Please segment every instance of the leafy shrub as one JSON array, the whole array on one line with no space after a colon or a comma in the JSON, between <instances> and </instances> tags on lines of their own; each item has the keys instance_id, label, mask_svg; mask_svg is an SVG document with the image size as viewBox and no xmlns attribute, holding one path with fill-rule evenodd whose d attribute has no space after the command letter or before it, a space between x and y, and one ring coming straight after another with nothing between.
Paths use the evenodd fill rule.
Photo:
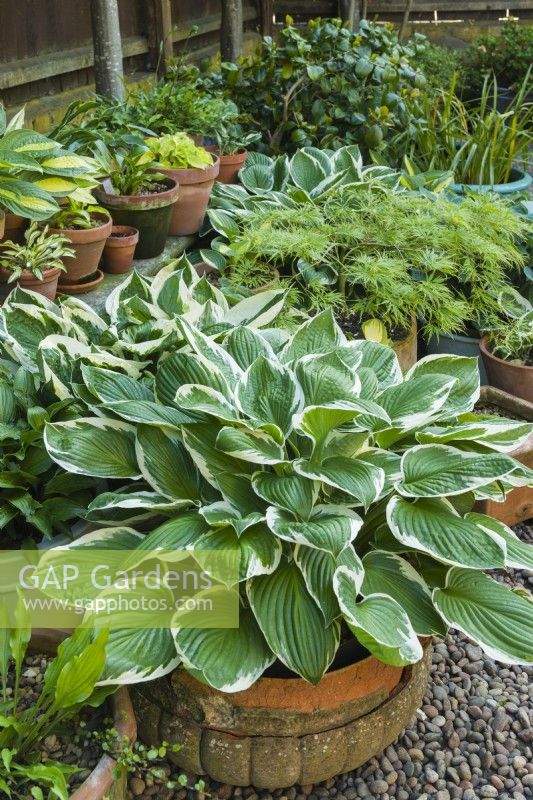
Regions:
<instances>
[{"instance_id":1,"label":"leafy shrub","mask_svg":"<svg viewBox=\"0 0 533 800\"><path fill-rule=\"evenodd\" d=\"M517 90L523 81L533 61L533 25L525 25L515 22L509 22L502 26L499 35L480 36L472 43L463 55L465 78L465 88L468 94L473 97L478 97L482 89L485 77L495 75L500 85Z\"/></svg>"},{"instance_id":2,"label":"leafy shrub","mask_svg":"<svg viewBox=\"0 0 533 800\"><path fill-rule=\"evenodd\" d=\"M145 142L154 161L163 168L176 169L182 169L193 168L204 169L213 163L212 157L204 148L196 146L191 138L183 132L168 134L159 137L146 138Z\"/></svg>"},{"instance_id":3,"label":"leafy shrub","mask_svg":"<svg viewBox=\"0 0 533 800\"><path fill-rule=\"evenodd\" d=\"M439 89L447 89L451 84L454 74L458 73L458 85L462 86L462 75L463 65L461 52L434 43L427 39L422 47L418 47L412 60L412 65L418 69L427 79L429 86Z\"/></svg>"}]
</instances>

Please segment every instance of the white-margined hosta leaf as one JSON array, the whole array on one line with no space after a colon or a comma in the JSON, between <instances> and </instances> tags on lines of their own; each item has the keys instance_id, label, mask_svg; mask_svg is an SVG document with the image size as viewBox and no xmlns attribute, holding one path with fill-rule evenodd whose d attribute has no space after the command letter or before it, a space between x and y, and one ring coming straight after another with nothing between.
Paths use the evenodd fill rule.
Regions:
<instances>
[{"instance_id":1,"label":"white-margined hosta leaf","mask_svg":"<svg viewBox=\"0 0 533 800\"><path fill-rule=\"evenodd\" d=\"M365 596L377 593L383 593L390 596L399 603L408 616L415 633L420 636L441 635L446 634L446 628L441 618L435 610L431 598L431 593L426 583L416 570L403 558L396 554L383 551L376 550L368 552L363 559L364 577L361 593Z\"/></svg>"},{"instance_id":2,"label":"white-margined hosta leaf","mask_svg":"<svg viewBox=\"0 0 533 800\"><path fill-rule=\"evenodd\" d=\"M302 572L308 590L321 610L324 617L325 624L329 625L340 616L340 610L337 598L333 588L333 577L336 569L343 564L356 574L362 573L363 568L362 563L351 545L346 547L336 559L330 553L314 548L301 545L297 545L294 550L294 560Z\"/></svg>"},{"instance_id":3,"label":"white-margined hosta leaf","mask_svg":"<svg viewBox=\"0 0 533 800\"><path fill-rule=\"evenodd\" d=\"M460 516L447 501L435 498L419 499L414 502L395 495L389 502L387 509L387 522L394 536L401 542L409 547L426 553L448 564L482 569L501 568L505 567L505 544L503 540L483 530L473 522Z\"/></svg>"},{"instance_id":4,"label":"white-margined hosta leaf","mask_svg":"<svg viewBox=\"0 0 533 800\"><path fill-rule=\"evenodd\" d=\"M265 503L261 500L253 489L250 474L236 474L228 472L218 474L216 482L224 500L228 502L235 508L239 510L241 516L245 517L253 514L260 513L263 518L265 514Z\"/></svg>"},{"instance_id":5,"label":"white-margined hosta leaf","mask_svg":"<svg viewBox=\"0 0 533 800\"><path fill-rule=\"evenodd\" d=\"M9 342L15 351L19 362L32 371L36 371L35 363L40 344L48 336L53 334L60 335L64 333L63 326L57 315L48 310L32 304L14 302L5 305L2 311L3 324Z\"/></svg>"},{"instance_id":6,"label":"white-margined hosta leaf","mask_svg":"<svg viewBox=\"0 0 533 800\"><path fill-rule=\"evenodd\" d=\"M230 354L238 364L242 370L246 370L261 355L270 360L276 360L276 357L271 346L261 334L241 324L240 326L233 329L224 341L224 345Z\"/></svg>"},{"instance_id":7,"label":"white-margined hosta leaf","mask_svg":"<svg viewBox=\"0 0 533 800\"><path fill-rule=\"evenodd\" d=\"M178 389L174 399L174 403L178 408L193 411L198 411L215 417L224 421L239 421L239 414L234 404L230 403L220 392L208 386L203 386L195 384L185 384Z\"/></svg>"},{"instance_id":8,"label":"white-margined hosta leaf","mask_svg":"<svg viewBox=\"0 0 533 800\"><path fill-rule=\"evenodd\" d=\"M302 522L295 520L290 513L273 507L268 508L266 514L266 521L273 533L280 538L293 543L307 545L330 553L337 558L344 548L354 540L362 524L361 518L354 512L342 506L327 505L329 506L316 506L309 520Z\"/></svg>"},{"instance_id":9,"label":"white-margined hosta leaf","mask_svg":"<svg viewBox=\"0 0 533 800\"><path fill-rule=\"evenodd\" d=\"M197 476L191 457L176 434L170 431L144 425L138 425L136 438L135 449L140 470L144 478L155 491L172 500L187 500L192 503L199 500L199 484Z\"/></svg>"},{"instance_id":10,"label":"white-margined hosta leaf","mask_svg":"<svg viewBox=\"0 0 533 800\"><path fill-rule=\"evenodd\" d=\"M300 519L305 520L309 519L318 493L318 485L305 477L296 474L288 475L278 475L272 472L258 471L252 475L252 485L255 493L269 504L290 512Z\"/></svg>"},{"instance_id":11,"label":"white-margined hosta leaf","mask_svg":"<svg viewBox=\"0 0 533 800\"><path fill-rule=\"evenodd\" d=\"M121 401L101 403L98 408L109 411L130 422L140 423L158 427L166 427L177 430L184 424L195 423L200 419L200 415L195 415L181 411L173 407L168 407L152 401L145 400L129 401Z\"/></svg>"},{"instance_id":12,"label":"white-margined hosta leaf","mask_svg":"<svg viewBox=\"0 0 533 800\"><path fill-rule=\"evenodd\" d=\"M360 582L348 567L340 566L335 572L333 584L345 620L357 639L375 656L386 663L397 666L401 666L419 661L422 656L422 649L407 614L395 599L384 593L369 594L366 598L358 602L356 600L360 587Z\"/></svg>"},{"instance_id":13,"label":"white-margined hosta leaf","mask_svg":"<svg viewBox=\"0 0 533 800\"><path fill-rule=\"evenodd\" d=\"M497 661L510 664L533 664L533 603L530 596L526 597L520 593L509 589L486 575L466 569L454 568L448 572L445 587L433 590L433 601L438 611L450 626L458 629L479 643L483 649L489 656Z\"/></svg>"},{"instance_id":14,"label":"white-margined hosta leaf","mask_svg":"<svg viewBox=\"0 0 533 800\"><path fill-rule=\"evenodd\" d=\"M145 280L134 269L131 274L108 295L105 305L105 310L113 322L116 322L121 308L127 300L133 297L138 297L148 302L152 300L150 288L150 284Z\"/></svg>"},{"instance_id":15,"label":"white-margined hosta leaf","mask_svg":"<svg viewBox=\"0 0 533 800\"><path fill-rule=\"evenodd\" d=\"M168 512L175 512L191 504L188 500L171 500L156 493L147 491L139 491L137 492L106 492L97 496L88 507L85 519L104 524L133 524L137 521Z\"/></svg>"},{"instance_id":16,"label":"white-margined hosta leaf","mask_svg":"<svg viewBox=\"0 0 533 800\"><path fill-rule=\"evenodd\" d=\"M505 541L506 553L505 563L507 568L516 569L533 570L533 545L521 541L511 528L507 526L502 522L492 517L482 514L471 512L466 514L466 518L490 534L494 534Z\"/></svg>"},{"instance_id":17,"label":"white-margined hosta leaf","mask_svg":"<svg viewBox=\"0 0 533 800\"><path fill-rule=\"evenodd\" d=\"M74 296L66 296L61 302L61 308L63 319L69 328L73 329L76 333L76 338L87 343L98 343L104 334L110 335L109 324L93 310L90 306Z\"/></svg>"},{"instance_id":18,"label":"white-margined hosta leaf","mask_svg":"<svg viewBox=\"0 0 533 800\"><path fill-rule=\"evenodd\" d=\"M216 449L216 440L222 425L205 424L197 424L183 427L182 432L183 443L190 454L200 473L209 483L218 488L217 478L221 474L251 474L254 468L251 463L237 459Z\"/></svg>"},{"instance_id":19,"label":"white-margined hosta leaf","mask_svg":"<svg viewBox=\"0 0 533 800\"><path fill-rule=\"evenodd\" d=\"M257 425L276 424L284 434L288 435L292 429L292 417L301 410L303 398L301 388L290 371L276 362L267 360L264 356L260 356L246 371L239 380L235 392L236 398L239 410L253 420Z\"/></svg>"},{"instance_id":20,"label":"white-margined hosta leaf","mask_svg":"<svg viewBox=\"0 0 533 800\"><path fill-rule=\"evenodd\" d=\"M106 368L115 369L123 372L136 380L141 377L145 368L149 366L149 361L140 361L122 358L114 355L108 352L99 351L89 353L83 357L84 362L92 366Z\"/></svg>"},{"instance_id":21,"label":"white-margined hosta leaf","mask_svg":"<svg viewBox=\"0 0 533 800\"><path fill-rule=\"evenodd\" d=\"M509 452L517 448L529 438L533 432L533 424L525 422L497 418L483 419L479 417L448 426L433 426L420 431L416 435L417 440L422 444L452 444L458 442L474 442L499 452Z\"/></svg>"},{"instance_id":22,"label":"white-margined hosta leaf","mask_svg":"<svg viewBox=\"0 0 533 800\"><path fill-rule=\"evenodd\" d=\"M188 343L195 353L199 354L209 361L214 363L223 375L229 386L232 390L243 373L243 372L237 363L224 348L193 326L188 323L185 319L181 318L179 324Z\"/></svg>"},{"instance_id":23,"label":"white-margined hosta leaf","mask_svg":"<svg viewBox=\"0 0 533 800\"><path fill-rule=\"evenodd\" d=\"M54 334L46 337L41 343L37 355L37 360L43 380L49 382L57 398L61 400L71 398L73 394L72 388L73 374L76 360L91 353L88 345L66 336Z\"/></svg>"},{"instance_id":24,"label":"white-margined hosta leaf","mask_svg":"<svg viewBox=\"0 0 533 800\"><path fill-rule=\"evenodd\" d=\"M402 430L409 430L423 425L436 415L446 402L448 396L455 383L455 379L440 375L421 375L403 383L389 387L380 394L377 400L389 415L392 423L392 427Z\"/></svg>"},{"instance_id":25,"label":"white-margined hosta leaf","mask_svg":"<svg viewBox=\"0 0 533 800\"><path fill-rule=\"evenodd\" d=\"M323 482L352 496L367 509L380 495L384 486L385 472L380 468L355 458L335 457L326 458L318 464L303 460L299 460L294 463L294 468L299 474L311 479Z\"/></svg>"},{"instance_id":26,"label":"white-margined hosta leaf","mask_svg":"<svg viewBox=\"0 0 533 800\"><path fill-rule=\"evenodd\" d=\"M391 451L383 450L376 448L370 448L357 454L358 459L379 468L383 470L385 478L381 496L387 495L392 489L394 485L401 477L401 456Z\"/></svg>"},{"instance_id":27,"label":"white-margined hosta leaf","mask_svg":"<svg viewBox=\"0 0 533 800\"><path fill-rule=\"evenodd\" d=\"M267 325L275 319L283 308L285 297L285 291L278 289L270 289L272 290L263 291L242 300L230 308L226 313L223 320L226 324L236 327L242 325L246 325L255 330L259 329Z\"/></svg>"},{"instance_id":28,"label":"white-margined hosta leaf","mask_svg":"<svg viewBox=\"0 0 533 800\"><path fill-rule=\"evenodd\" d=\"M457 355L441 355L436 354L426 356L417 362L406 374L405 380L409 381L423 375L439 375L450 378L455 378L456 382L452 388L439 415L442 418L452 418L471 410L475 403L479 399L480 389L480 379L477 358Z\"/></svg>"},{"instance_id":29,"label":"white-margined hosta leaf","mask_svg":"<svg viewBox=\"0 0 533 800\"><path fill-rule=\"evenodd\" d=\"M373 402L359 398L353 402L332 402L325 405L307 407L301 413L296 415L293 421L293 426L310 438L314 442L315 447L323 445L330 433L336 428L354 420L358 427L363 427L368 430L384 427L390 424L390 419L386 411L380 406Z\"/></svg>"},{"instance_id":30,"label":"white-margined hosta leaf","mask_svg":"<svg viewBox=\"0 0 533 800\"><path fill-rule=\"evenodd\" d=\"M252 578L247 585L249 601L258 623L269 646L282 663L308 681L316 685L333 660L340 638L339 625L335 622L325 628L321 611L307 590L303 576L297 566L293 563L282 564L273 574Z\"/></svg>"},{"instance_id":31,"label":"white-margined hosta leaf","mask_svg":"<svg viewBox=\"0 0 533 800\"><path fill-rule=\"evenodd\" d=\"M419 445L409 449L402 457L402 477L395 487L405 497L435 497L457 495L487 484L504 477L512 472L516 467L516 463L506 455L495 453L486 453L482 454L465 452L446 445Z\"/></svg>"},{"instance_id":32,"label":"white-margined hosta leaf","mask_svg":"<svg viewBox=\"0 0 533 800\"><path fill-rule=\"evenodd\" d=\"M233 581L235 571L223 563L225 553L238 552L239 578L241 582L258 575L270 574L278 567L282 554L282 546L280 541L273 537L271 532L264 523L257 523L244 530L239 536L232 527L218 528L200 536L194 543L195 556L203 569L216 580L225 581L228 577ZM213 557L209 556L209 551L213 552ZM230 567L236 562L234 557Z\"/></svg>"},{"instance_id":33,"label":"white-margined hosta leaf","mask_svg":"<svg viewBox=\"0 0 533 800\"><path fill-rule=\"evenodd\" d=\"M44 439L47 450L52 459L66 470L74 473L105 478L126 478L137 479L141 476L135 453L135 427L121 421L94 417L80 420L57 423L47 423L45 427Z\"/></svg>"},{"instance_id":34,"label":"white-margined hosta leaf","mask_svg":"<svg viewBox=\"0 0 533 800\"><path fill-rule=\"evenodd\" d=\"M223 427L216 438L216 448L221 451L237 458L257 464L267 465L278 464L286 459L284 448L265 432L260 430L255 431L242 428Z\"/></svg>"},{"instance_id":35,"label":"white-margined hosta leaf","mask_svg":"<svg viewBox=\"0 0 533 800\"><path fill-rule=\"evenodd\" d=\"M155 380L155 392L158 400L168 406L175 405L175 398L177 390L184 384L198 384L211 387L221 393L227 398L231 395L227 382L215 363L211 362L200 355L182 352L174 352L160 361Z\"/></svg>"},{"instance_id":36,"label":"white-margined hosta leaf","mask_svg":"<svg viewBox=\"0 0 533 800\"><path fill-rule=\"evenodd\" d=\"M294 364L296 376L303 390L305 406L320 405L341 400L351 401L356 400L360 392L361 386L356 370L349 367L343 362L339 354L335 351L325 354L304 356Z\"/></svg>"},{"instance_id":37,"label":"white-margined hosta leaf","mask_svg":"<svg viewBox=\"0 0 533 800\"><path fill-rule=\"evenodd\" d=\"M250 513L244 516L227 501L218 501L211 504L199 508L199 512L209 525L214 528L231 526L239 536L251 526L264 521L264 514L257 512Z\"/></svg>"},{"instance_id":38,"label":"white-margined hosta leaf","mask_svg":"<svg viewBox=\"0 0 533 800\"><path fill-rule=\"evenodd\" d=\"M209 531L209 526L201 515L195 511L184 511L158 526L140 540L136 548L139 552L140 556L144 558L143 551L150 553L157 550L164 550L166 558L170 551L191 549L198 538ZM133 560L128 562L128 569L136 564L135 554L131 553L129 557Z\"/></svg>"},{"instance_id":39,"label":"white-margined hosta leaf","mask_svg":"<svg viewBox=\"0 0 533 800\"><path fill-rule=\"evenodd\" d=\"M106 664L99 685L107 685L114 684L127 685L156 679L172 672L180 662L171 632L168 628L152 628L118 629L112 628L109 633L109 637L106 648Z\"/></svg>"},{"instance_id":40,"label":"white-margined hosta leaf","mask_svg":"<svg viewBox=\"0 0 533 800\"><path fill-rule=\"evenodd\" d=\"M103 402L126 401L153 400L153 393L146 385L126 375L106 369L88 366L83 364L81 368L84 381L91 392Z\"/></svg>"},{"instance_id":41,"label":"white-margined hosta leaf","mask_svg":"<svg viewBox=\"0 0 533 800\"><path fill-rule=\"evenodd\" d=\"M173 631L176 647L182 658L186 668L199 672L207 683L220 691L231 692L243 691L249 688L275 660L275 656L268 646L258 626L254 616L249 608L240 608L239 628L182 628Z\"/></svg>"},{"instance_id":42,"label":"white-margined hosta leaf","mask_svg":"<svg viewBox=\"0 0 533 800\"><path fill-rule=\"evenodd\" d=\"M82 550L103 551L134 550L143 540L142 534L127 526L120 525L118 526L108 527L88 532L75 540L66 545L56 546L51 552L59 551Z\"/></svg>"},{"instance_id":43,"label":"white-margined hosta leaf","mask_svg":"<svg viewBox=\"0 0 533 800\"><path fill-rule=\"evenodd\" d=\"M366 340L358 340L349 343L348 347L361 357L359 368L368 368L375 374L380 390L383 390L391 386L401 384L403 379L401 369L396 355L393 349L385 345Z\"/></svg>"},{"instance_id":44,"label":"white-margined hosta leaf","mask_svg":"<svg viewBox=\"0 0 533 800\"><path fill-rule=\"evenodd\" d=\"M346 340L342 331L335 321L332 311L327 309L301 325L280 353L280 359L287 364L309 354L320 354L327 353L345 344Z\"/></svg>"}]
</instances>

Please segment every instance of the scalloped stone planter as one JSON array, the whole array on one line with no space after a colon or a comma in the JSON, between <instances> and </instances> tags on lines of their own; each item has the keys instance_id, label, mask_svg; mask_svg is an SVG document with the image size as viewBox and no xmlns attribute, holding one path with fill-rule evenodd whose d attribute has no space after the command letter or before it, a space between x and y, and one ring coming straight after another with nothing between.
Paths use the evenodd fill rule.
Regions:
<instances>
[{"instance_id":1,"label":"scalloped stone planter","mask_svg":"<svg viewBox=\"0 0 533 800\"><path fill-rule=\"evenodd\" d=\"M426 639L422 661L404 669L384 665L372 656L349 666L327 673L316 687L298 678L262 678L248 690L231 694L223 693L198 682L182 669L176 670L171 677L133 687L132 697L138 720L140 738L147 743L167 741L184 745L172 758L178 766L195 774L207 774L215 780L235 786L253 786L272 790L298 784L316 783L358 767L393 742L412 718L422 701L426 689L431 659L431 641Z\"/></svg>"},{"instance_id":2,"label":"scalloped stone planter","mask_svg":"<svg viewBox=\"0 0 533 800\"><path fill-rule=\"evenodd\" d=\"M69 796L69 800L127 800L127 775L125 771L119 778L115 778L113 773L116 766L116 761L108 755L103 755L98 763L86 780ZM126 736L131 743L135 742L137 735L137 726L134 712L127 687L123 686L110 698L115 728L120 736ZM65 631L37 629L33 631L30 646L33 651L55 655L58 644L68 635Z\"/></svg>"}]
</instances>

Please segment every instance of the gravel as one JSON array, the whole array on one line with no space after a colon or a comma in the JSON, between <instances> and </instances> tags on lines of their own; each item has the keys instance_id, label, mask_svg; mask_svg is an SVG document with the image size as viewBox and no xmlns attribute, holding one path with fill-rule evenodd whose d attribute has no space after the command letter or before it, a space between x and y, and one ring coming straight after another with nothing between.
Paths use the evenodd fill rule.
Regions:
<instances>
[{"instance_id":1,"label":"gravel","mask_svg":"<svg viewBox=\"0 0 533 800\"><path fill-rule=\"evenodd\" d=\"M533 796L533 668L500 665L484 655L478 646L460 634L452 634L443 639L435 638L430 681L426 695L415 719L394 744L355 771L313 786L296 786L270 793L262 789L233 787L205 779L205 793L222 800L319 800L324 797L339 800L356 800L363 798L382 800L482 800L487 797L502 800L530 800ZM192 800L199 795L191 789L165 789L164 782L131 778L129 795L143 800L152 797L162 800ZM492 573L496 579L533 590L533 571L515 571L510 577L502 572ZM533 520L514 529L521 539L533 544ZM175 766L165 763L165 774L176 781L179 772ZM198 776L189 775L189 785L195 785Z\"/></svg>"}]
</instances>

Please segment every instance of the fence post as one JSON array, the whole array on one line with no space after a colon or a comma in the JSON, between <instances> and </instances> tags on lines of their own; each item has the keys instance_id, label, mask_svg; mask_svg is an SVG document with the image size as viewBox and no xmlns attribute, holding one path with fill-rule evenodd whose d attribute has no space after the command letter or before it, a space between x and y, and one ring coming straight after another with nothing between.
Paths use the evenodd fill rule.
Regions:
<instances>
[{"instance_id":1,"label":"fence post","mask_svg":"<svg viewBox=\"0 0 533 800\"><path fill-rule=\"evenodd\" d=\"M122 99L124 95L123 74L123 61L117 0L91 0L90 5L93 35L94 57L95 85L97 93L115 99Z\"/></svg>"},{"instance_id":2,"label":"fence post","mask_svg":"<svg viewBox=\"0 0 533 800\"><path fill-rule=\"evenodd\" d=\"M220 45L222 60L234 62L241 55L243 38L243 13L242 0L222 0L222 13L220 35Z\"/></svg>"},{"instance_id":3,"label":"fence post","mask_svg":"<svg viewBox=\"0 0 533 800\"><path fill-rule=\"evenodd\" d=\"M262 36L271 36L273 32L274 1L275 0L260 0L260 27Z\"/></svg>"},{"instance_id":4,"label":"fence post","mask_svg":"<svg viewBox=\"0 0 533 800\"><path fill-rule=\"evenodd\" d=\"M414 4L414 0L406 0L406 4L404 10L399 32L399 41L402 41L405 35L407 27L409 20L410 13Z\"/></svg>"},{"instance_id":5,"label":"fence post","mask_svg":"<svg viewBox=\"0 0 533 800\"><path fill-rule=\"evenodd\" d=\"M356 30L359 24L360 18L360 7L359 0L339 0L338 4L339 8L338 13L343 22L347 22L348 23L347 27L351 30Z\"/></svg>"}]
</instances>

